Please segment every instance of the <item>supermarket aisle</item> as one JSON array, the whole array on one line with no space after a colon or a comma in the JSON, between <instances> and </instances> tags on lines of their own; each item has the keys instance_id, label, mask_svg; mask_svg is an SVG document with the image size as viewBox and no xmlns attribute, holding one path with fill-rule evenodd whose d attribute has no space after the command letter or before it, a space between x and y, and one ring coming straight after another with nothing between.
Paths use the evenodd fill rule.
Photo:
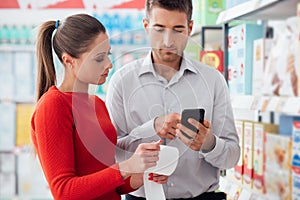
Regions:
<instances>
[{"instance_id":1,"label":"supermarket aisle","mask_svg":"<svg viewBox=\"0 0 300 200\"><path fill-rule=\"evenodd\" d=\"M194 0L194 13L193 18L196 22L196 27L186 52L193 57L219 70L227 79L242 150L238 166L229 170L221 180L220 189L228 194L228 199L300 199L299 157L300 103L299 24L299 0L269 0L263 1L247 0ZM130 1L114 0L107 2L92 0L74 1L32 1L11 0L0 2L0 150L0 199L52 199L50 192L40 167L38 160L33 151L30 139L30 118L35 105L35 85L36 75L35 42L37 24L47 19L56 20L70 14L81 12L90 13L105 24L111 36L113 69L108 78L123 65L135 59L145 56L149 49L141 21L145 13L142 9L144 1ZM105 99L107 84L100 87L94 86L89 91ZM63 76L62 67L56 58L58 77L58 84Z\"/></svg>"}]
</instances>

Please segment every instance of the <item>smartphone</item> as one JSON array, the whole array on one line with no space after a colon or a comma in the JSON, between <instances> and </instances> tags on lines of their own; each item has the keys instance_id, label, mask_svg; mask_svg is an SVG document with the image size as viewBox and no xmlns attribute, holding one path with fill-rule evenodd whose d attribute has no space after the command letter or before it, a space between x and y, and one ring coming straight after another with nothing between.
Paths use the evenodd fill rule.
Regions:
<instances>
[{"instance_id":1,"label":"smartphone","mask_svg":"<svg viewBox=\"0 0 300 200\"><path fill-rule=\"evenodd\" d=\"M200 122L201 123L203 123L204 119L205 111L203 108L198 108L194 109L185 109L182 111L181 118L181 124L195 132L198 132L198 129L191 124L187 121L190 118L192 118ZM182 132L187 138L191 139L191 137L184 132L182 130Z\"/></svg>"}]
</instances>

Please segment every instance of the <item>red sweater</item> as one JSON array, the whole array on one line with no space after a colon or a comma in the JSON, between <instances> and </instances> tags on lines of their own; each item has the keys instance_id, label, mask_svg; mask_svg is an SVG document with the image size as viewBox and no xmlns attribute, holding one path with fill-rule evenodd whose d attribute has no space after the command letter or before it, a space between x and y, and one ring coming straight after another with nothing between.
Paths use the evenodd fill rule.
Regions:
<instances>
[{"instance_id":1,"label":"red sweater","mask_svg":"<svg viewBox=\"0 0 300 200\"><path fill-rule=\"evenodd\" d=\"M53 196L56 199L90 199L117 200L121 199L120 194L127 193L133 191L129 184L129 178L125 182L121 176L119 170L114 158L117 139L116 132L112 124L104 102L94 95L90 95L83 93L74 93L70 92L62 93L53 85L42 97L37 104L31 122L32 132L31 136L42 167Z\"/></svg>"}]
</instances>

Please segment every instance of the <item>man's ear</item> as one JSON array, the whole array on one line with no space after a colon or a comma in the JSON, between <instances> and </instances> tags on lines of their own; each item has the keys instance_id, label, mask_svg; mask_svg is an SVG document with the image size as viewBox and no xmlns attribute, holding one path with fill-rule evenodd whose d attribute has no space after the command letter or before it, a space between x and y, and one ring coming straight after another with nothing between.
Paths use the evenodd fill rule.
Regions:
<instances>
[{"instance_id":1,"label":"man's ear","mask_svg":"<svg viewBox=\"0 0 300 200\"><path fill-rule=\"evenodd\" d=\"M190 36L191 33L193 28L194 22L192 19L190 22L189 20L188 27L188 35Z\"/></svg>"},{"instance_id":2,"label":"man's ear","mask_svg":"<svg viewBox=\"0 0 300 200\"><path fill-rule=\"evenodd\" d=\"M143 26L146 33L148 33L149 21L147 18L143 18Z\"/></svg>"},{"instance_id":3,"label":"man's ear","mask_svg":"<svg viewBox=\"0 0 300 200\"><path fill-rule=\"evenodd\" d=\"M63 53L62 55L62 59L64 66L69 67L71 67L72 69L74 61L73 57L66 53Z\"/></svg>"}]
</instances>

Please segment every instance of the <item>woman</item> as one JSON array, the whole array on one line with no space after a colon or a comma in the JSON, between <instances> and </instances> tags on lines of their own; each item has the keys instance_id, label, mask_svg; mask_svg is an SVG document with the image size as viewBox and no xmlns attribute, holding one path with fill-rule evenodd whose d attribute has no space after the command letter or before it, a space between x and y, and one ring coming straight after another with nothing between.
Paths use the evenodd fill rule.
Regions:
<instances>
[{"instance_id":1,"label":"woman","mask_svg":"<svg viewBox=\"0 0 300 200\"><path fill-rule=\"evenodd\" d=\"M117 139L115 130L111 122L104 102L96 96L88 94L89 84L104 84L112 64L108 57L110 50L109 40L105 28L97 19L85 14L77 14L66 18L63 22L48 21L43 23L39 31L37 45L38 74L37 97L38 102L31 121L32 131L32 140L54 199L121 199L120 194L128 193L138 188L143 184L142 174L147 168L157 165L160 141L146 144L140 144L133 156L123 162L115 163L115 146ZM64 77L60 87L55 86L56 82L55 68L53 62L52 47L64 67ZM168 178L155 180L152 176L148 179L164 184Z\"/></svg>"}]
</instances>

